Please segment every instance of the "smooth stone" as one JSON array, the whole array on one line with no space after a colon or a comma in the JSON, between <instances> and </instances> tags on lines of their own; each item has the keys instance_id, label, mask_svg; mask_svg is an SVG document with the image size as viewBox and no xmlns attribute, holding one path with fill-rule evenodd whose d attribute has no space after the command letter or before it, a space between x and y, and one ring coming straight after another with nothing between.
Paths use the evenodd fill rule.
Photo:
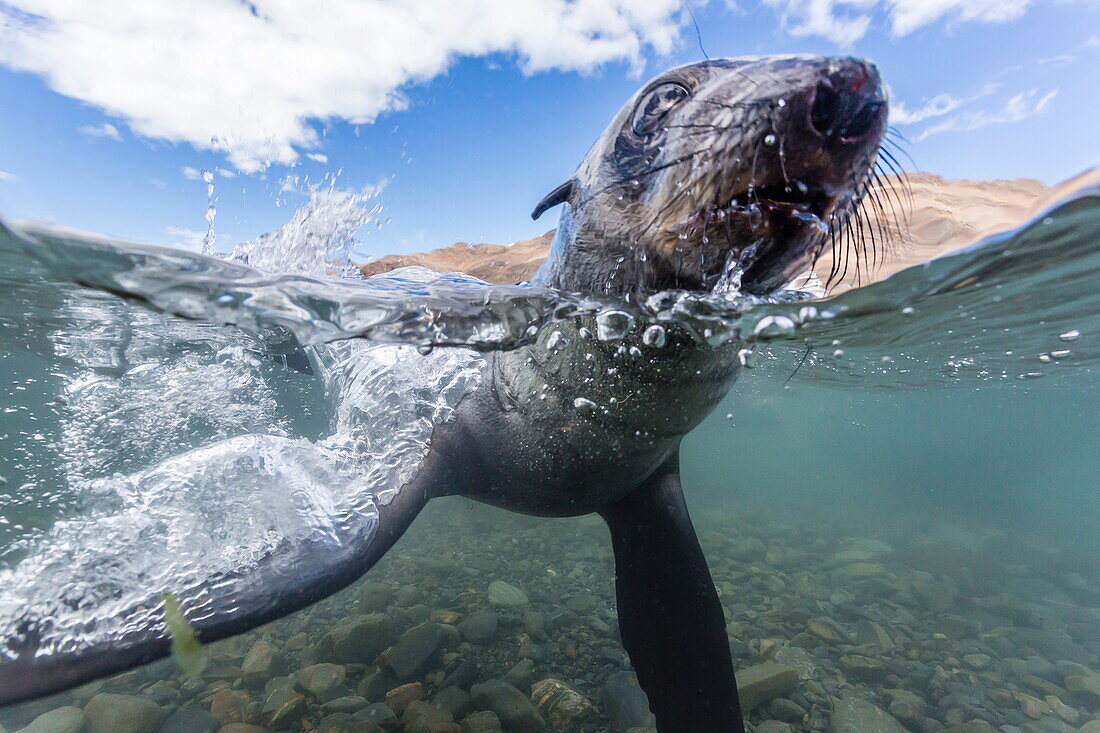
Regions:
<instances>
[{"instance_id":1,"label":"smooth stone","mask_svg":"<svg viewBox=\"0 0 1100 733\"><path fill-rule=\"evenodd\" d=\"M383 729L374 722L360 718L353 717L345 713L331 713L321 720L316 728L311 730L311 733L383 733Z\"/></svg>"},{"instance_id":2,"label":"smooth stone","mask_svg":"<svg viewBox=\"0 0 1100 733\"><path fill-rule=\"evenodd\" d=\"M747 713L760 705L783 695L797 687L799 682L798 672L795 668L768 661L761 664L739 670L736 675L738 691L742 712Z\"/></svg>"},{"instance_id":3,"label":"smooth stone","mask_svg":"<svg viewBox=\"0 0 1100 733\"><path fill-rule=\"evenodd\" d=\"M250 698L242 692L237 690L223 689L214 694L209 701L211 715L222 725L237 722L245 722L246 710Z\"/></svg>"},{"instance_id":4,"label":"smooth stone","mask_svg":"<svg viewBox=\"0 0 1100 733\"><path fill-rule=\"evenodd\" d=\"M450 686L440 690L432 699L432 705L446 711L456 720L462 719L472 708L472 701L470 696L457 686Z\"/></svg>"},{"instance_id":5,"label":"smooth stone","mask_svg":"<svg viewBox=\"0 0 1100 733\"><path fill-rule=\"evenodd\" d=\"M413 682L402 685L393 689L386 693L385 705L392 711L395 716L400 716L408 705L415 700L423 699L425 693L422 684L418 682Z\"/></svg>"},{"instance_id":6,"label":"smooth stone","mask_svg":"<svg viewBox=\"0 0 1100 733\"><path fill-rule=\"evenodd\" d=\"M367 698L357 695L350 695L333 699L321 705L322 710L329 712L333 712L354 713L368 706L370 702Z\"/></svg>"},{"instance_id":7,"label":"smooth stone","mask_svg":"<svg viewBox=\"0 0 1100 733\"><path fill-rule=\"evenodd\" d=\"M384 611L394 596L391 586L383 583L372 581L365 581L360 588L358 596L360 611L369 614Z\"/></svg>"},{"instance_id":8,"label":"smooth stone","mask_svg":"<svg viewBox=\"0 0 1100 733\"><path fill-rule=\"evenodd\" d=\"M460 726L461 733L503 733L502 725L498 716L493 711L479 711L468 716L463 719Z\"/></svg>"},{"instance_id":9,"label":"smooth stone","mask_svg":"<svg viewBox=\"0 0 1100 733\"><path fill-rule=\"evenodd\" d=\"M724 554L736 560L744 562L763 559L766 554L766 547L761 539L754 537L731 538L724 550Z\"/></svg>"},{"instance_id":10,"label":"smooth stone","mask_svg":"<svg viewBox=\"0 0 1100 733\"><path fill-rule=\"evenodd\" d=\"M284 658L281 652L270 643L261 640L254 643L241 664L241 669L244 679L249 681L267 678L281 674L284 664Z\"/></svg>"},{"instance_id":11,"label":"smooth stone","mask_svg":"<svg viewBox=\"0 0 1100 733\"><path fill-rule=\"evenodd\" d=\"M983 670L988 668L992 664L992 659L989 655L977 653L963 656L962 661L968 666L975 670Z\"/></svg>"},{"instance_id":12,"label":"smooth stone","mask_svg":"<svg viewBox=\"0 0 1100 733\"><path fill-rule=\"evenodd\" d=\"M553 678L546 678L531 685L531 698L536 708L546 721L556 730L568 729L576 722L590 717L595 711L595 706L584 696L561 681Z\"/></svg>"},{"instance_id":13,"label":"smooth stone","mask_svg":"<svg viewBox=\"0 0 1100 733\"><path fill-rule=\"evenodd\" d=\"M423 700L417 700L410 703L406 708L401 717L403 733L460 733L460 728L449 713L434 706Z\"/></svg>"},{"instance_id":14,"label":"smooth stone","mask_svg":"<svg viewBox=\"0 0 1100 733\"><path fill-rule=\"evenodd\" d=\"M216 733L269 733L269 729L259 725L243 723L232 723L218 729Z\"/></svg>"},{"instance_id":15,"label":"smooth stone","mask_svg":"<svg viewBox=\"0 0 1100 733\"><path fill-rule=\"evenodd\" d=\"M983 721L973 721L961 725L943 729L940 733L997 733L997 729L988 723Z\"/></svg>"},{"instance_id":16,"label":"smooth stone","mask_svg":"<svg viewBox=\"0 0 1100 733\"><path fill-rule=\"evenodd\" d=\"M474 661L463 661L456 667L453 670L449 671L443 681L443 686L454 686L467 691L471 685L478 680L480 672L479 666Z\"/></svg>"},{"instance_id":17,"label":"smooth stone","mask_svg":"<svg viewBox=\"0 0 1100 733\"><path fill-rule=\"evenodd\" d=\"M810 619L806 624L808 632L814 636L825 641L835 643L851 643L852 640L850 634L834 620L827 617L821 617Z\"/></svg>"},{"instance_id":18,"label":"smooth stone","mask_svg":"<svg viewBox=\"0 0 1100 733\"><path fill-rule=\"evenodd\" d=\"M87 721L87 733L155 733L163 717L161 708L149 699L130 695L100 693L90 700L84 710Z\"/></svg>"},{"instance_id":19,"label":"smooth stone","mask_svg":"<svg viewBox=\"0 0 1100 733\"><path fill-rule=\"evenodd\" d=\"M620 671L609 676L603 688L603 703L605 711L611 723L612 730L617 732L626 731L632 728L655 728L655 718L649 710L648 698L640 686L634 672Z\"/></svg>"},{"instance_id":20,"label":"smooth stone","mask_svg":"<svg viewBox=\"0 0 1100 733\"><path fill-rule=\"evenodd\" d=\"M755 728L755 733L795 733L795 728L788 723L774 720L768 720L757 724Z\"/></svg>"},{"instance_id":21,"label":"smooth stone","mask_svg":"<svg viewBox=\"0 0 1100 733\"><path fill-rule=\"evenodd\" d=\"M174 703L178 698L180 693L178 689L165 680L159 680L144 690L140 693L161 706L165 706Z\"/></svg>"},{"instance_id":22,"label":"smooth stone","mask_svg":"<svg viewBox=\"0 0 1100 733\"><path fill-rule=\"evenodd\" d=\"M490 605L503 608L522 608L528 606L530 602L529 598L524 591L504 581L497 580L490 583L488 590L488 600Z\"/></svg>"},{"instance_id":23,"label":"smooth stone","mask_svg":"<svg viewBox=\"0 0 1100 733\"><path fill-rule=\"evenodd\" d=\"M1079 733L1100 733L1100 720L1094 720L1086 723L1079 729Z\"/></svg>"},{"instance_id":24,"label":"smooth stone","mask_svg":"<svg viewBox=\"0 0 1100 733\"><path fill-rule=\"evenodd\" d=\"M38 716L27 726L21 729L18 733L80 733L84 730L86 723L86 716L81 709L70 706L65 706L48 711Z\"/></svg>"},{"instance_id":25,"label":"smooth stone","mask_svg":"<svg viewBox=\"0 0 1100 733\"><path fill-rule=\"evenodd\" d=\"M853 697L834 699L832 712L830 716L830 732L835 733L901 733L908 732L897 720L868 701Z\"/></svg>"},{"instance_id":26,"label":"smooth stone","mask_svg":"<svg viewBox=\"0 0 1100 733\"><path fill-rule=\"evenodd\" d=\"M378 702L370 705L357 713L355 717L363 718L376 724L384 729L391 729L397 726L398 722L398 718L392 709L384 703Z\"/></svg>"},{"instance_id":27,"label":"smooth stone","mask_svg":"<svg viewBox=\"0 0 1100 733\"><path fill-rule=\"evenodd\" d=\"M218 729L220 724L217 718L199 705L190 704L182 707L170 715L163 723L158 733L212 733Z\"/></svg>"},{"instance_id":28,"label":"smooth stone","mask_svg":"<svg viewBox=\"0 0 1100 733\"><path fill-rule=\"evenodd\" d=\"M530 658L525 658L512 667L504 677L504 681L520 689L527 689L534 675L534 663Z\"/></svg>"},{"instance_id":29,"label":"smooth stone","mask_svg":"<svg viewBox=\"0 0 1100 733\"><path fill-rule=\"evenodd\" d=\"M497 614L491 611L482 611L470 615L458 624L458 629L465 640L475 644L487 644L494 640L497 634L498 622Z\"/></svg>"},{"instance_id":30,"label":"smooth stone","mask_svg":"<svg viewBox=\"0 0 1100 733\"><path fill-rule=\"evenodd\" d=\"M386 663L401 680L411 680L427 668L439 653L444 637L443 629L439 624L428 623L414 627L405 633L397 643L386 652Z\"/></svg>"},{"instance_id":31,"label":"smooth stone","mask_svg":"<svg viewBox=\"0 0 1100 733\"><path fill-rule=\"evenodd\" d=\"M1064 681L1066 688L1075 700L1080 702L1091 708L1100 707L1100 675L1092 673L1085 675L1077 675L1067 676Z\"/></svg>"},{"instance_id":32,"label":"smooth stone","mask_svg":"<svg viewBox=\"0 0 1100 733\"><path fill-rule=\"evenodd\" d=\"M837 663L839 667L849 679L863 682L874 683L882 682L888 676L889 672L883 665L876 660L860 655L847 655L840 657Z\"/></svg>"},{"instance_id":33,"label":"smooth stone","mask_svg":"<svg viewBox=\"0 0 1100 733\"><path fill-rule=\"evenodd\" d=\"M339 664L372 664L380 653L394 642L396 635L392 618L382 613L356 616L339 625L323 636L316 646L317 660Z\"/></svg>"},{"instance_id":34,"label":"smooth stone","mask_svg":"<svg viewBox=\"0 0 1100 733\"><path fill-rule=\"evenodd\" d=\"M261 717L265 725L274 728L288 726L302 717L306 710L306 699L304 695L296 692L291 688L280 686L267 696L261 710Z\"/></svg>"},{"instance_id":35,"label":"smooth stone","mask_svg":"<svg viewBox=\"0 0 1100 733\"><path fill-rule=\"evenodd\" d=\"M503 728L511 733L542 733L546 728L545 722L526 695L511 685L501 680L490 680L490 681L472 686L470 693L474 703L480 709L493 711L500 719Z\"/></svg>"},{"instance_id":36,"label":"smooth stone","mask_svg":"<svg viewBox=\"0 0 1100 733\"><path fill-rule=\"evenodd\" d=\"M296 674L297 683L306 691L319 701L324 703L340 695L344 690L344 683L346 679L346 671L343 666L330 663L319 663L299 670Z\"/></svg>"}]
</instances>

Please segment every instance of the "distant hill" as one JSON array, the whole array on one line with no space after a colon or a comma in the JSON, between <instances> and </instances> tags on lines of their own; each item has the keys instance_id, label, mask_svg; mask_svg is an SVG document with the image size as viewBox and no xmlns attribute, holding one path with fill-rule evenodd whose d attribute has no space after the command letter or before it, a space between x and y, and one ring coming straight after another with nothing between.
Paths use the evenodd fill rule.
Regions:
<instances>
[{"instance_id":1,"label":"distant hill","mask_svg":"<svg viewBox=\"0 0 1100 733\"><path fill-rule=\"evenodd\" d=\"M886 232L889 245L885 257L873 269L868 262L858 273L854 267L830 284L830 292L838 292L881 279L893 273L963 247L991 234L1015 228L1074 191L1100 182L1100 169L1091 169L1052 188L1032 179L996 180L948 180L928 173L910 173L886 179L886 185L894 190L882 198L900 201L895 214L883 216L870 204L863 206L864 227ZM529 279L547 255L554 229L540 236L508 245L459 243L427 252L404 255L388 255L359 267L368 276L411 265L419 265L440 271L461 271L492 283L510 284ZM824 280L832 270L834 252L821 258L815 269Z\"/></svg>"}]
</instances>

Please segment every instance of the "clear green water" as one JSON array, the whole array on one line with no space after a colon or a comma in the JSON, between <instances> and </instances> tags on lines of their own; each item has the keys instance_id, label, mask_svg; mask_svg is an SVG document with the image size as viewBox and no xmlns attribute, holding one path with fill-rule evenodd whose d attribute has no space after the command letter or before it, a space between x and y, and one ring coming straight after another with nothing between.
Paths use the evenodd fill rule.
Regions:
<instances>
[{"instance_id":1,"label":"clear green water","mask_svg":"<svg viewBox=\"0 0 1100 733\"><path fill-rule=\"evenodd\" d=\"M802 327L760 333L752 363L723 405L685 441L682 465L688 501L725 607L731 647L746 680L771 663L793 669L797 679L757 696L748 720L758 731L815 730L962 730L1043 731L1095 731L1100 719L1100 518L1096 326L1097 208L1086 197L1011 238L834 302L834 319L805 318ZM50 714L103 722L115 714L148 731L370 730L384 700L404 715L405 730L450 730L440 709L460 721L480 705L446 689L504 677L530 699L533 684L554 677L592 703L543 702L540 715L567 730L618 730L647 725L644 709L630 705L613 683L630 666L616 637L610 538L598 519L538 520L450 498L434 501L400 542L363 581L303 611L239 637L205 646L206 669L185 680L171 659L45 699L0 709L0 724L13 731L62 706L81 708ZM79 470L109 475L211 442L229 427L260 424L285 436L325 436L325 415L317 381L265 357L253 363L229 346L262 349L242 334L224 343L226 329L194 325L141 347L140 333L118 352L119 321L157 330L177 321L65 283L65 277L25 257L10 239L0 318L0 476L4 476L0 560L8 573L50 540L51 527L103 507L72 481L71 454L88 435L74 431L74 384L94 371L121 390L116 354L154 354L159 370L194 364L201 374L245 378L239 390L221 393L224 405L261 405L262 413L157 410L139 401L160 387L131 380L116 434L107 455L85 455ZM423 623L442 624L430 656L403 680L387 673L384 650ZM799 318L797 302L730 314L724 325L751 330L765 314ZM487 588L495 580L520 588L527 601L511 608L492 605ZM100 252L82 262L89 273L125 272ZM328 321L347 328L346 312L313 304ZM474 330L461 337L507 340L509 330ZM405 694L437 703L402 708ZM169 415L183 422L137 424Z\"/></svg>"}]
</instances>

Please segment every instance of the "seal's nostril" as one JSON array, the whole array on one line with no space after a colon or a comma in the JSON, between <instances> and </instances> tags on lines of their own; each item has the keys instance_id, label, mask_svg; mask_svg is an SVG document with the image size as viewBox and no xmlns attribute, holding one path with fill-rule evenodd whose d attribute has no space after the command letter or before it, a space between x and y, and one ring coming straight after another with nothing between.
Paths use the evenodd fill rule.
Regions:
<instances>
[{"instance_id":1,"label":"seal's nostril","mask_svg":"<svg viewBox=\"0 0 1100 733\"><path fill-rule=\"evenodd\" d=\"M811 112L811 123L814 129L823 136L828 137L832 135L834 131L840 106L840 97L832 87L824 82L820 82L817 86Z\"/></svg>"},{"instance_id":2,"label":"seal's nostril","mask_svg":"<svg viewBox=\"0 0 1100 733\"><path fill-rule=\"evenodd\" d=\"M846 124L840 132L840 136L847 139L860 138L868 133L877 120L883 107L883 103L879 101L869 101L861 106Z\"/></svg>"}]
</instances>

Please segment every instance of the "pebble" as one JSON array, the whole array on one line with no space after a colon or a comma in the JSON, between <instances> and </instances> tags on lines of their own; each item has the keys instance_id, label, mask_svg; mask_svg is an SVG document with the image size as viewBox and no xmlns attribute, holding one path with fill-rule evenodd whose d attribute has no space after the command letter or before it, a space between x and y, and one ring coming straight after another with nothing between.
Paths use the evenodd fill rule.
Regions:
<instances>
[{"instance_id":1,"label":"pebble","mask_svg":"<svg viewBox=\"0 0 1100 733\"><path fill-rule=\"evenodd\" d=\"M241 664L241 670L245 681L263 680L282 673L284 666L284 658L281 652L268 642L261 640L254 643Z\"/></svg>"},{"instance_id":2,"label":"pebble","mask_svg":"<svg viewBox=\"0 0 1100 733\"><path fill-rule=\"evenodd\" d=\"M736 675L739 696L743 713L748 713L757 707L789 692L798 686L799 681L798 672L794 668L768 661L761 664L739 670Z\"/></svg>"},{"instance_id":3,"label":"pebble","mask_svg":"<svg viewBox=\"0 0 1100 733\"><path fill-rule=\"evenodd\" d=\"M497 636L498 618L497 614L491 611L482 611L470 615L458 624L458 629L466 640L475 644L487 644L493 641Z\"/></svg>"},{"instance_id":4,"label":"pebble","mask_svg":"<svg viewBox=\"0 0 1100 733\"><path fill-rule=\"evenodd\" d=\"M545 722L527 696L511 685L501 680L491 680L484 683L472 685L470 693L474 703L478 708L493 711L499 719L503 728L516 733L542 733L546 727Z\"/></svg>"},{"instance_id":5,"label":"pebble","mask_svg":"<svg viewBox=\"0 0 1100 733\"><path fill-rule=\"evenodd\" d=\"M462 720L460 728L462 733L503 733L503 728L499 717L493 711L480 711L467 716Z\"/></svg>"},{"instance_id":6,"label":"pebble","mask_svg":"<svg viewBox=\"0 0 1100 733\"><path fill-rule=\"evenodd\" d=\"M565 729L571 727L574 723L589 718L595 711L595 706L585 697L561 681L553 678L546 678L531 685L531 697L536 709L554 729Z\"/></svg>"},{"instance_id":7,"label":"pebble","mask_svg":"<svg viewBox=\"0 0 1100 733\"><path fill-rule=\"evenodd\" d=\"M406 632L396 644L385 653L387 664L400 680L410 680L426 670L440 652L444 637L444 633L440 624L428 623L414 627Z\"/></svg>"},{"instance_id":8,"label":"pebble","mask_svg":"<svg viewBox=\"0 0 1100 733\"><path fill-rule=\"evenodd\" d=\"M425 695L422 683L414 682L402 685L393 689L386 693L385 700L385 704L396 716L400 716L403 712L406 706L413 701L422 699Z\"/></svg>"},{"instance_id":9,"label":"pebble","mask_svg":"<svg viewBox=\"0 0 1100 733\"><path fill-rule=\"evenodd\" d=\"M80 708L69 706L65 706L48 711L38 716L27 726L21 729L18 733L80 733L85 729L86 721L86 716Z\"/></svg>"},{"instance_id":10,"label":"pebble","mask_svg":"<svg viewBox=\"0 0 1100 733\"><path fill-rule=\"evenodd\" d=\"M190 704L178 709L165 720L157 733L212 733L218 729L220 724L216 717L198 705Z\"/></svg>"},{"instance_id":11,"label":"pebble","mask_svg":"<svg viewBox=\"0 0 1100 733\"><path fill-rule=\"evenodd\" d=\"M907 733L906 729L894 718L868 701L854 697L844 697L833 700L833 708L830 718L830 733L900 733Z\"/></svg>"},{"instance_id":12,"label":"pebble","mask_svg":"<svg viewBox=\"0 0 1100 733\"><path fill-rule=\"evenodd\" d=\"M330 663L319 663L299 670L295 675L299 686L321 703L327 702L338 697L345 691L344 684L346 677L346 672L343 666Z\"/></svg>"},{"instance_id":13,"label":"pebble","mask_svg":"<svg viewBox=\"0 0 1100 733\"><path fill-rule=\"evenodd\" d=\"M655 719L649 709L648 697L639 685L636 675L632 672L620 671L609 676L603 687L603 706L610 720L612 729L616 733L634 728L655 728Z\"/></svg>"},{"instance_id":14,"label":"pebble","mask_svg":"<svg viewBox=\"0 0 1100 733\"><path fill-rule=\"evenodd\" d=\"M99 693L89 701L84 710L87 721L87 733L155 733L163 717L161 708L153 702L145 698L136 696L104 693Z\"/></svg>"},{"instance_id":15,"label":"pebble","mask_svg":"<svg viewBox=\"0 0 1100 733\"><path fill-rule=\"evenodd\" d=\"M491 582L488 588L488 600L491 606L503 608L523 608L530 604L529 597L523 590L503 581L498 580Z\"/></svg>"}]
</instances>

